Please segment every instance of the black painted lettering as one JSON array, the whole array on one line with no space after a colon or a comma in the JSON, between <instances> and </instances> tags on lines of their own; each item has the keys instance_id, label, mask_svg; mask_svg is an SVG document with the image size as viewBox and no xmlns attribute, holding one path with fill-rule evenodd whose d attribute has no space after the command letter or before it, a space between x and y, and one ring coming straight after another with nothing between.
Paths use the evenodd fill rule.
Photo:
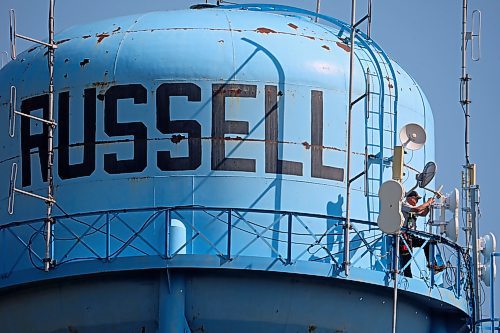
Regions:
<instances>
[{"instance_id":1,"label":"black painted lettering","mask_svg":"<svg viewBox=\"0 0 500 333\"><path fill-rule=\"evenodd\" d=\"M247 172L255 172L256 168L256 163L255 159L236 158L227 158L225 152L225 134L239 134L246 135L250 132L248 122L242 121L229 121L225 120L225 107L226 97L247 97L256 98L256 85L232 84L213 84L212 89L212 155L211 162L212 170L242 171Z\"/></svg>"},{"instance_id":2,"label":"black painted lettering","mask_svg":"<svg viewBox=\"0 0 500 333\"><path fill-rule=\"evenodd\" d=\"M172 158L169 151L161 151L157 152L157 165L159 169L163 171L184 170L196 170L201 164L202 151L201 148L201 127L200 123L194 120L178 120L172 121L170 118L170 96L186 96L189 101L201 101L201 91L200 87L192 83L164 83L158 87L156 94L157 122L157 127L160 132L164 134L183 133L188 133L188 147L189 157L184 157Z\"/></svg>"},{"instance_id":3,"label":"black painted lettering","mask_svg":"<svg viewBox=\"0 0 500 333\"><path fill-rule=\"evenodd\" d=\"M279 127L277 92L277 86L266 85L265 88L265 169L266 173L284 174L303 176L303 163L285 160L279 160L278 155Z\"/></svg>"},{"instance_id":4,"label":"black painted lettering","mask_svg":"<svg viewBox=\"0 0 500 333\"><path fill-rule=\"evenodd\" d=\"M71 127L70 116L70 96L69 92L63 92L59 94L58 113L59 113L58 120L58 173L61 179L68 179L89 176L95 171L96 161L96 88L84 89L84 119L83 123L84 129L83 156L83 162L75 164L70 164L70 144L69 140L70 134L70 128L78 126L75 121Z\"/></svg>"},{"instance_id":5,"label":"black painted lettering","mask_svg":"<svg viewBox=\"0 0 500 333\"><path fill-rule=\"evenodd\" d=\"M34 151L38 153L40 164L40 169L43 181L47 182L48 152L48 126L39 121L33 120L23 116L21 119L21 144L22 166L22 185L23 187L31 185L31 149L38 149ZM25 114L29 114L34 111L42 109L43 117L44 119L48 119L49 115L49 97L46 93L46 95L37 96L23 100L21 106L21 112ZM43 132L38 134L31 135L31 125L32 123L43 127Z\"/></svg>"},{"instance_id":6,"label":"black painted lettering","mask_svg":"<svg viewBox=\"0 0 500 333\"><path fill-rule=\"evenodd\" d=\"M108 89L105 94L104 125L104 129L106 134L111 137L120 136L133 136L133 159L123 160L118 160L116 153L104 155L104 168L107 173L114 174L140 172L146 168L147 164L147 127L141 122L118 123L118 100L133 98L135 104L143 104L147 103L147 91L145 87L140 84L131 84L129 85L122 85L114 86Z\"/></svg>"},{"instance_id":7,"label":"black painted lettering","mask_svg":"<svg viewBox=\"0 0 500 333\"><path fill-rule=\"evenodd\" d=\"M320 91L312 90L311 93L311 177L340 181L344 181L344 169L342 168L332 167L323 165L323 93Z\"/></svg>"}]
</instances>

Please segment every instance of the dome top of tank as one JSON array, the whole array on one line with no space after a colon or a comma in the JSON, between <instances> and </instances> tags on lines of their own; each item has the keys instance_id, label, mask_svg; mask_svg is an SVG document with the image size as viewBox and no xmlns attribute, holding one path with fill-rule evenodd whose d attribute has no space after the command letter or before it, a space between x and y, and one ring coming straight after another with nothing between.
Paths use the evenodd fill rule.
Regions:
<instances>
[{"instance_id":1,"label":"dome top of tank","mask_svg":"<svg viewBox=\"0 0 500 333\"><path fill-rule=\"evenodd\" d=\"M58 45L56 56L56 66L60 66L56 74L56 89L81 82L109 83L121 81L135 75L145 79L180 79L201 78L223 80L255 80L272 81L278 79L291 83L297 83L345 90L347 86L349 45L346 30L347 24L339 20L321 15L331 21L332 25L317 23L309 16L310 12L293 7L272 5L258 5L265 11L242 10L236 6L213 6L199 5L192 8L203 8L148 13L114 18L69 28L56 35L55 39ZM18 57L25 72L38 65L46 67L42 56L47 49L42 46L34 46ZM397 64L393 63L398 73L398 83L401 88L405 86L411 87L417 85ZM405 103L405 98L410 98L407 105L420 100L419 93L402 95L399 103ZM364 82L355 80L354 85L361 89ZM339 78L341 87L334 87ZM244 6L246 10L256 6Z\"/></svg>"}]
</instances>

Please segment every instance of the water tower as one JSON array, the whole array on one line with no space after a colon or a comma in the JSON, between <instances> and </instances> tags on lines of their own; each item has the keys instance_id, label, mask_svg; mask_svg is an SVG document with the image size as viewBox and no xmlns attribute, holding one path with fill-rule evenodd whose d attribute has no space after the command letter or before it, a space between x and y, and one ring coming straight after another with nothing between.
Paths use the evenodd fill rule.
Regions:
<instances>
[{"instance_id":1,"label":"water tower","mask_svg":"<svg viewBox=\"0 0 500 333\"><path fill-rule=\"evenodd\" d=\"M415 174L434 158L433 114L424 94L416 82L369 37L359 32L351 45L349 24L321 15L321 24L310 18L314 13L290 7L261 5L225 7L196 6L192 9L121 17L68 29L56 35L49 45L33 46L0 70L0 185L1 191L0 262L0 320L3 332L283 332L388 332L392 322L393 238L381 232L376 223L379 212L378 188L391 177L392 157L401 127L412 122L424 128L428 137L424 148L413 153L405 184L411 188ZM446 240L438 247L455 258L446 276L428 270L418 252L410 264L415 277L399 279L398 326L406 332L457 332L465 330L469 316L462 252L456 243ZM50 73L46 61L53 54L53 94L48 87ZM350 51L354 44L355 54L350 85ZM354 97L361 96L355 103L349 103L349 85ZM53 182L51 197L47 197L47 187ZM52 172L46 166L53 155ZM47 219L47 204L53 207ZM347 219L346 201L351 202Z\"/></svg>"}]
</instances>

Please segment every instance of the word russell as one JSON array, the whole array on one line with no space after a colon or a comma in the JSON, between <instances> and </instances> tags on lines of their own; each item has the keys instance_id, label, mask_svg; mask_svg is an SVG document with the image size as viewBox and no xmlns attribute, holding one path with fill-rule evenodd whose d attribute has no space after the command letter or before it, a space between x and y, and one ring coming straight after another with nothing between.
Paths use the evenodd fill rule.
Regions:
<instances>
[{"instance_id":1,"label":"word russell","mask_svg":"<svg viewBox=\"0 0 500 333\"><path fill-rule=\"evenodd\" d=\"M83 96L83 124L73 124L83 127L83 144L78 144L83 150L81 163L70 163L70 148L78 145L70 144L70 92L59 92L56 106L58 111L57 128L57 173L62 180L90 176L96 169L96 109L96 99L104 101L104 133L111 138L127 136L133 137L133 151L128 159L118 159L117 153L106 153L103 157L103 170L109 174L140 173L148 166L148 127L142 122L118 122L119 100L131 99L135 105L148 103L148 90L141 84L113 85L102 94L97 95L96 88L85 89ZM159 170L166 171L197 170L202 163L201 124L195 120L171 120L170 97L183 96L187 98L187 103L201 102L202 90L196 83L162 83L156 90L156 128L163 134L185 134L188 148L186 157L172 157L169 151L156 151L156 164ZM226 120L226 100L231 97L250 98L257 98L257 86L246 84L212 84L211 99L211 170L256 172L256 159L246 158L230 158L226 156L226 143L224 139L228 134L249 135L249 122L245 121ZM303 162L279 159L278 150L279 123L278 116L278 98L280 94L276 85L265 85L265 109L262 113L262 120L265 126L265 173L303 176ZM311 177L340 181L344 181L344 168L323 165L323 91L311 90L311 129L310 148ZM39 165L43 181L47 181L48 145L48 125L43 125L43 131L32 133L32 121L27 117L21 117L21 140L22 186L30 186L32 181L31 159L35 153L39 154ZM28 114L42 111L46 120L49 114L49 94L26 98L21 101L21 113Z\"/></svg>"}]
</instances>

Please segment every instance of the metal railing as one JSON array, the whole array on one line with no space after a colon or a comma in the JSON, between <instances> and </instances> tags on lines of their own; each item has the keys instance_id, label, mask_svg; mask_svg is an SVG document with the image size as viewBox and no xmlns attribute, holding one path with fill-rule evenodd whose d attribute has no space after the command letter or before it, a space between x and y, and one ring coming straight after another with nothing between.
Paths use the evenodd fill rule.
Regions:
<instances>
[{"instance_id":1,"label":"metal railing","mask_svg":"<svg viewBox=\"0 0 500 333\"><path fill-rule=\"evenodd\" d=\"M53 250L56 268L71 262L80 262L96 260L109 264L126 257L155 257L167 261L181 255L212 255L220 257L224 261L232 261L242 257L261 257L274 259L286 267L301 261L331 264L333 272L341 273L343 259L343 232L345 218L335 216L271 210L188 206L118 210L73 214L64 214L54 217ZM43 270L45 243L44 218L10 223L0 227L0 279L8 279L15 272L31 269ZM385 273L388 277L392 271L394 254L391 236L385 235L371 222L354 220L350 231L352 267ZM421 248L412 253L412 259L407 265L413 263L420 273L417 277L424 280L429 288L436 286L452 290L456 298L460 298L467 272L461 263L461 248L454 243L426 233L412 232L430 241L439 242L440 246L434 248L457 255L456 265L448 268L456 277L450 281L436 282L433 271L422 265L418 258Z\"/></svg>"}]
</instances>

